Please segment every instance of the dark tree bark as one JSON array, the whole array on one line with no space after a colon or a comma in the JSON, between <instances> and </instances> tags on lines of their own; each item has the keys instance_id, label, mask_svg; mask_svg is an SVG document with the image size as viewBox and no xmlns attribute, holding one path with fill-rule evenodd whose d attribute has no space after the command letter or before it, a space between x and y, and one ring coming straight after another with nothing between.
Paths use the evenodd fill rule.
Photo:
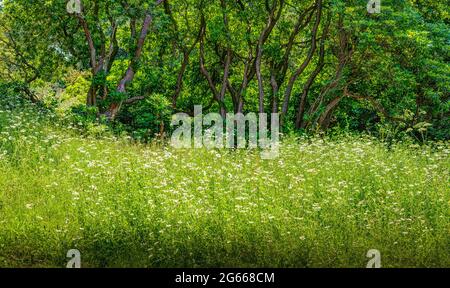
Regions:
<instances>
[{"instance_id":1,"label":"dark tree bark","mask_svg":"<svg viewBox=\"0 0 450 288\"><path fill-rule=\"evenodd\" d=\"M278 113L278 97L279 89L282 85L286 76L289 64L289 60L291 55L291 52L295 43L295 40L300 31L307 26L310 22L312 18L315 9L315 5L313 5L303 12L304 13L299 14L298 18L290 35L281 61L277 63L272 63L271 74L272 100L272 113Z\"/></svg>"},{"instance_id":2,"label":"dark tree bark","mask_svg":"<svg viewBox=\"0 0 450 288\"><path fill-rule=\"evenodd\" d=\"M274 27L281 16L281 13L283 9L284 4L284 0L280 0L278 11L277 10L277 2L276 0L271 8L268 7L268 3L266 0L266 8L269 12L269 16L268 21L265 27L261 33L257 44L255 66L256 74L258 82L259 98L259 113L264 113L264 87L262 75L261 70L261 63L262 59L263 47L267 39L271 33Z\"/></svg>"},{"instance_id":3,"label":"dark tree bark","mask_svg":"<svg viewBox=\"0 0 450 288\"><path fill-rule=\"evenodd\" d=\"M106 48L106 37L100 25L99 14L99 2L95 1L93 9L93 16L96 21L96 29L100 37L100 53L98 53L93 39L92 32L82 12L74 14L83 29L88 46L90 58L91 71L93 79L96 79L99 73L103 73L108 74L118 53L119 49L117 38L117 32L118 26L115 20L110 13L109 3L105 4L107 14L112 32L109 40L110 44L108 50ZM126 86L133 80L142 51L152 20L152 16L150 11L146 11L140 34L137 40L135 51L127 69L115 90L121 94L126 92ZM108 94L107 86L105 82L100 88L93 80L91 86L88 92L87 101L87 106L97 106L96 100L99 94L99 87L103 94L101 99L105 100ZM114 120L124 101L120 101L111 103L108 109L104 114L109 120ZM130 14L130 27L131 39L136 39L136 25L137 19ZM127 12L131 8L126 1L122 1L121 4ZM156 5L161 4L165 0L157 0Z\"/></svg>"},{"instance_id":4,"label":"dark tree bark","mask_svg":"<svg viewBox=\"0 0 450 288\"><path fill-rule=\"evenodd\" d=\"M26 94L30 100L34 103L38 103L39 100L34 93L30 88L31 83L40 77L40 66L37 67L33 65L19 47L12 33L8 28L3 25L1 25L7 32L5 33L6 39L0 37L0 41L6 45L9 49L14 58L15 59L9 59L9 57L2 57L2 60L9 63L8 67L8 71L11 71L11 67L15 67L20 70L24 80L19 84L21 84L19 90ZM15 80L11 78L11 81L15 81ZM32 71L30 76L30 70ZM10 77L10 75L7 76Z\"/></svg>"},{"instance_id":5,"label":"dark tree bark","mask_svg":"<svg viewBox=\"0 0 450 288\"><path fill-rule=\"evenodd\" d=\"M227 110L224 102L224 98L227 86L228 80L228 76L231 63L231 50L227 48L227 54L224 66L224 73L220 91L216 89L216 85L205 65L205 49L204 42L206 35L206 21L202 10L201 13L201 29L200 45L200 50L199 54L200 58L200 68L201 72L207 80L209 88L213 94L214 98L219 105L219 111L220 115L224 118L226 117ZM224 12L224 22L226 17Z\"/></svg>"},{"instance_id":6,"label":"dark tree bark","mask_svg":"<svg viewBox=\"0 0 450 288\"><path fill-rule=\"evenodd\" d=\"M206 21L205 21L203 13L201 15L201 35L199 43L200 49L199 54L200 70L206 79L209 87L212 93L213 93L213 97L218 103L220 107L221 115L223 118L225 115L225 104L220 100L219 93L211 76L209 72L206 68L205 66L204 49L205 51L204 44L204 39L206 31Z\"/></svg>"},{"instance_id":7,"label":"dark tree bark","mask_svg":"<svg viewBox=\"0 0 450 288\"><path fill-rule=\"evenodd\" d=\"M317 44L316 41L318 31L321 20L322 14L322 0L317 0L316 5L316 18L315 23L312 30L311 42L311 46L306 58L297 70L292 75L286 88L285 95L283 103L281 116L280 119L280 125L282 125L284 117L287 113L289 102L293 87L297 79L303 72L309 64L315 52Z\"/></svg>"},{"instance_id":8,"label":"dark tree bark","mask_svg":"<svg viewBox=\"0 0 450 288\"><path fill-rule=\"evenodd\" d=\"M140 59L142 52L143 47L151 24L153 19L151 14L148 11L143 22L139 38L138 39L134 56L130 62L128 68L126 72L120 81L116 89L117 92L122 93L126 93L126 87L133 79L135 75L138 63ZM123 103L123 101L118 102L112 102L108 110L105 114L110 120L114 120Z\"/></svg>"},{"instance_id":9,"label":"dark tree bark","mask_svg":"<svg viewBox=\"0 0 450 288\"><path fill-rule=\"evenodd\" d=\"M328 19L320 42L319 59L316 67L314 71L312 72L304 86L302 93L300 97L299 104L296 115L295 125L296 129L303 128L303 120L305 111L306 101L309 91L316 78L322 70L325 65L325 60L324 62L325 54L325 42L328 36L330 24L331 24L331 15L328 15Z\"/></svg>"},{"instance_id":10,"label":"dark tree bark","mask_svg":"<svg viewBox=\"0 0 450 288\"><path fill-rule=\"evenodd\" d=\"M169 17L173 27L174 33L174 38L175 40L174 45L182 52L183 56L183 60L180 68L178 72L176 84L174 93L172 95L172 106L175 110L177 106L177 100L182 90L183 86L183 78L189 63L191 53L196 46L199 41L201 36L202 28L200 27L196 37L194 41L191 45L186 45L181 41L179 33L178 24L173 16L171 8L168 0L164 1L164 11Z\"/></svg>"},{"instance_id":11,"label":"dark tree bark","mask_svg":"<svg viewBox=\"0 0 450 288\"><path fill-rule=\"evenodd\" d=\"M353 54L353 48L349 33L344 29L343 23L344 19L342 13L339 17L338 26L339 33L338 42L338 51L337 55L338 61L338 65L336 69L335 75L332 81L327 85L323 89L319 96L314 103L310 108L308 114L311 115L315 114L318 110L326 97L333 89L338 89L344 74L344 70L348 63L351 59ZM324 129L328 128L329 120L334 109L339 103L342 98L342 95L332 99L327 105L324 112L316 118L312 123L307 123L315 127L317 123L319 127Z\"/></svg>"}]
</instances>

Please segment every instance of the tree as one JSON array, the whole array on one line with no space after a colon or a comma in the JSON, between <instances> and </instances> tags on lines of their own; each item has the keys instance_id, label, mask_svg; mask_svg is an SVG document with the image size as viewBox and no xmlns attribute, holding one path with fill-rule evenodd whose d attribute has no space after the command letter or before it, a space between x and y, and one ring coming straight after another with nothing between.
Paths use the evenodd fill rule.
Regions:
<instances>
[{"instance_id":1,"label":"tree","mask_svg":"<svg viewBox=\"0 0 450 288\"><path fill-rule=\"evenodd\" d=\"M125 124L131 130L140 128L143 121L152 121L162 126L172 112L185 112L193 116L193 106L204 105L203 111L216 110L224 116L228 112L266 112L279 113L285 131L314 131L318 128L325 130L335 126L345 126L349 129L375 131L378 124L386 122L408 131L430 124L432 133L441 138L448 137L449 48L448 43L449 28L447 7L440 1L384 0L379 14L368 14L366 0L311 0L303 1L285 0L246 1L236 0L123 1L115 0L83 0L79 10L68 13L65 1L48 1L4 0L0 12L0 74L4 82L13 83L33 101L39 101L32 84L39 81L64 87L63 79L69 70L89 71L91 76L85 104L96 110L98 118L104 116L112 122Z\"/></svg>"}]
</instances>

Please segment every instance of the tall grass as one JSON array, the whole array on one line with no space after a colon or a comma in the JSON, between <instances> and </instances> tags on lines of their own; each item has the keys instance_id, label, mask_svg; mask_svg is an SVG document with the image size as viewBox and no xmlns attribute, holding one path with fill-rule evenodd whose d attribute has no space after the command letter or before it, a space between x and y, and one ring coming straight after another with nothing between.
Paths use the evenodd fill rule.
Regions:
<instances>
[{"instance_id":1,"label":"tall grass","mask_svg":"<svg viewBox=\"0 0 450 288\"><path fill-rule=\"evenodd\" d=\"M82 137L73 129L59 125L50 117L28 107L17 109L3 105L0 109L0 267L65 267L67 250L75 248L81 251L82 267L366 267L366 251L377 248L381 253L381 266L386 267L450 267L450 237L449 144L441 142L423 146L397 142L389 147L370 137L343 137L332 140L317 138L299 140L288 138L282 143L279 159L262 160L258 151L240 150L177 150L161 145L130 144L126 139Z\"/></svg>"}]
</instances>

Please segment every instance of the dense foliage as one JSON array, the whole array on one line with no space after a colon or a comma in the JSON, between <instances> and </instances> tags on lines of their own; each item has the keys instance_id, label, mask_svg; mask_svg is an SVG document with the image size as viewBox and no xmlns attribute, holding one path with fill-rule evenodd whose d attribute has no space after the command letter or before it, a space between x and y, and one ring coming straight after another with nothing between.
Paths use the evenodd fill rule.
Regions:
<instances>
[{"instance_id":1,"label":"dense foliage","mask_svg":"<svg viewBox=\"0 0 450 288\"><path fill-rule=\"evenodd\" d=\"M430 138L449 139L449 85L450 81L449 52L449 10L443 1L385 0L381 1L381 13L371 15L367 10L367 0L264 0L252 1L230 0L130 1L106 0L82 0L80 13L68 13L65 1L0 0L0 79L3 94L12 91L73 118L75 123L89 126L93 122L102 122L118 132L126 130L135 137L147 140L168 130L171 114L181 111L192 114L194 105L204 105L204 111L231 112L280 112L284 133L335 129L353 131L367 131L381 137L408 135L420 141Z\"/></svg>"}]
</instances>

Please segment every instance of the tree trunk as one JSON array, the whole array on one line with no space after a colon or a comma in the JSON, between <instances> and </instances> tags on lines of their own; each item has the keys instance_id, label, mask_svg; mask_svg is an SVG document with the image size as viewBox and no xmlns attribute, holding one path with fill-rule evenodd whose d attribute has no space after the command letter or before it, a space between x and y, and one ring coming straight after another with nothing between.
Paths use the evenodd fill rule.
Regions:
<instances>
[{"instance_id":1,"label":"tree trunk","mask_svg":"<svg viewBox=\"0 0 450 288\"><path fill-rule=\"evenodd\" d=\"M319 60L317 65L315 69L311 74L304 86L299 102L299 106L296 114L295 127L298 129L303 127L303 121L306 105L306 100L310 89L315 80L318 75L322 70L325 65L324 59L325 55L325 42L327 38L331 21L331 16L329 13L327 23L320 42Z\"/></svg>"},{"instance_id":2,"label":"tree trunk","mask_svg":"<svg viewBox=\"0 0 450 288\"><path fill-rule=\"evenodd\" d=\"M259 109L259 113L264 113L264 87L262 75L261 71L261 67L263 48L264 44L273 30L275 25L279 19L284 5L284 0L280 0L280 4L279 9L275 16L277 5L275 0L273 6L270 10L269 18L267 23L260 35L257 46L256 53L255 67L257 79L258 80L259 100L258 105Z\"/></svg>"},{"instance_id":3,"label":"tree trunk","mask_svg":"<svg viewBox=\"0 0 450 288\"><path fill-rule=\"evenodd\" d=\"M134 79L136 67L141 57L142 52L145 41L148 34L149 29L153 19L150 13L148 11L143 22L141 32L137 44L134 57L130 62L127 71L123 77L120 81L116 91L120 93L126 93L126 86ZM122 105L123 100L116 103L111 103L109 109L105 114L109 120L114 120L118 113Z\"/></svg>"},{"instance_id":4,"label":"tree trunk","mask_svg":"<svg viewBox=\"0 0 450 288\"><path fill-rule=\"evenodd\" d=\"M332 112L342 99L343 97L342 95L335 98L329 103L320 117L318 121L318 125L322 130L326 130L328 127L329 126L332 113Z\"/></svg>"},{"instance_id":5,"label":"tree trunk","mask_svg":"<svg viewBox=\"0 0 450 288\"><path fill-rule=\"evenodd\" d=\"M287 113L289 102L293 87L297 79L303 72L308 66L315 52L317 45L316 40L319 27L321 21L322 11L322 0L317 0L316 5L317 5L316 20L312 31L311 42L311 47L305 59L301 65L294 73L291 77L287 86L283 103L282 110L282 114L280 118L280 125L282 125L284 117Z\"/></svg>"}]
</instances>

